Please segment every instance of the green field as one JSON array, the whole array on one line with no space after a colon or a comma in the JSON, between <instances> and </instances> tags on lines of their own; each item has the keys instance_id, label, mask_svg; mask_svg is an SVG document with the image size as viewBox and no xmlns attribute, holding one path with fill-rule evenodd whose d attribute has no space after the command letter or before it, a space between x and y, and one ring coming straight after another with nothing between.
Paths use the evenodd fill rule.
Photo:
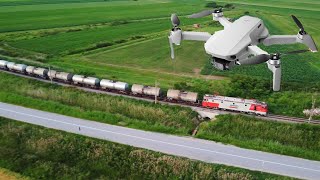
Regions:
<instances>
[{"instance_id":1,"label":"green field","mask_svg":"<svg viewBox=\"0 0 320 180\"><path fill-rule=\"evenodd\" d=\"M267 80L271 80L271 74L265 64L245 67L237 67L231 71L223 72L212 69L208 64L208 58L204 51L202 43L192 42L183 42L181 47L176 47L176 60L170 62L168 42L166 37L171 26L169 18L173 12L183 15L189 14L205 8L207 1L176 1L172 0L162 1L151 0L129 1L92 1L88 2L80 1L74 2L73 0L56 2L44 1L12 1L1 2L7 6L0 7L1 35L2 42L15 48L31 52L39 52L47 55L46 62L62 68L72 66L76 68L81 65L90 71L105 65L105 71L101 71L101 76L110 77L114 76L123 80L124 78L117 76L118 73L125 73L133 77L140 76L140 74L148 74L145 82L138 81L138 83L150 84L149 78L155 80L164 76L166 72L196 76L200 72L205 75L214 75L231 76L239 74L262 77ZM231 2L235 8L231 10L227 8L225 12L226 17L236 18L249 11L249 15L261 17L264 21L272 34L296 34L298 29L290 17L292 13L300 18L309 33L313 35L316 42L320 44L319 17L320 6L318 2L313 0L300 2L281 1L277 7L273 7L274 0L260 1L222 1L217 1L221 6ZM318 82L320 78L320 53L306 53L304 54L286 56L282 57L283 80L298 82ZM188 30L207 31L212 32L222 29L221 25L209 23L211 18L189 19L182 17L182 28ZM287 51L306 47L299 45L283 46L262 47L271 53ZM194 29L191 25L197 22L201 24L201 29ZM149 70L156 72L158 76L148 73ZM108 70L117 67L117 73ZM24 58L22 52L17 58ZM127 73L128 69L132 71ZM10 21L6 20L10 17ZM131 81L130 77L127 81Z\"/></svg>"}]
</instances>

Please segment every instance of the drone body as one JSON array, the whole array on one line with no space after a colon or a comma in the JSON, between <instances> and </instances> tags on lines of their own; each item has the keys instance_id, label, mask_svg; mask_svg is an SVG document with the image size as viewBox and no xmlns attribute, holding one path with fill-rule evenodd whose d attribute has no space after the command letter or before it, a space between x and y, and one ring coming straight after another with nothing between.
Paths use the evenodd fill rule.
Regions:
<instances>
[{"instance_id":1,"label":"drone body","mask_svg":"<svg viewBox=\"0 0 320 180\"><path fill-rule=\"evenodd\" d=\"M262 43L267 46L275 44L285 44L302 43L309 47L310 51L317 52L317 48L311 36L305 32L301 22L294 16L292 16L297 25L301 28L297 35L270 35L262 20L258 18L249 16L243 16L235 21L231 22L223 16L222 9L219 10L209 10L194 14L189 16L189 18L197 18L213 14L212 15L214 21L219 21L225 28L212 34L205 32L187 32L183 31L178 27L180 23L178 17L174 14L172 15L171 20L174 27L171 32L169 37L169 41L171 49L171 57L174 59L173 44L180 45L181 40L192 40L205 42L204 46L206 53L212 57L212 65L219 70L228 70L237 65L252 65L267 62L267 66L273 73L273 91L280 91L281 75L281 71L280 54L270 54L264 51L257 46L258 44Z\"/></svg>"}]
</instances>

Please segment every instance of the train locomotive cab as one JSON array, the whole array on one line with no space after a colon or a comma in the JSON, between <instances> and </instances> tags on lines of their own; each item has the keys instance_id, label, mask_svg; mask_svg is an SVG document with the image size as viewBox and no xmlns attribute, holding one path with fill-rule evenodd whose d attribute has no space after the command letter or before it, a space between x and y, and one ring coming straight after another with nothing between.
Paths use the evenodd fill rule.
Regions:
<instances>
[{"instance_id":1,"label":"train locomotive cab","mask_svg":"<svg viewBox=\"0 0 320 180\"><path fill-rule=\"evenodd\" d=\"M254 99L246 99L230 97L221 96L209 95L204 95L202 103L202 107L214 109L219 109L233 111L241 112L258 115L267 116L268 111L268 107L266 103L264 102L260 102Z\"/></svg>"},{"instance_id":2,"label":"train locomotive cab","mask_svg":"<svg viewBox=\"0 0 320 180\"><path fill-rule=\"evenodd\" d=\"M256 104L252 104L250 108L251 111L254 111L252 112L258 115L267 116L268 111L268 107L266 103L262 102L257 102Z\"/></svg>"}]
</instances>

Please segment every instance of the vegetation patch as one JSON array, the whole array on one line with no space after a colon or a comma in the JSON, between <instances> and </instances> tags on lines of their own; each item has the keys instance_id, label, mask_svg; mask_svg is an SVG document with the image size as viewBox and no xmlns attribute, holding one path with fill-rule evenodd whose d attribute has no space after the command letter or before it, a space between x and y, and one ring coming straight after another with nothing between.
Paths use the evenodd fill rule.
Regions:
<instances>
[{"instance_id":1,"label":"vegetation patch","mask_svg":"<svg viewBox=\"0 0 320 180\"><path fill-rule=\"evenodd\" d=\"M9 120L0 117L0 166L29 177L36 179L138 179L186 179L190 178L195 179L245 179L292 179L275 175L220 165L210 164L179 157L172 156L160 153L118 144L54 130L44 128L24 123Z\"/></svg>"},{"instance_id":2,"label":"vegetation patch","mask_svg":"<svg viewBox=\"0 0 320 180\"><path fill-rule=\"evenodd\" d=\"M199 131L196 137L235 145L241 147L276 153L286 155L293 156L315 160L320 160L320 155L319 151L320 145L320 126L315 125L283 123L270 121L263 121L253 118L240 115L235 116L229 115L219 115L215 121L202 123L199 129Z\"/></svg>"}]
</instances>

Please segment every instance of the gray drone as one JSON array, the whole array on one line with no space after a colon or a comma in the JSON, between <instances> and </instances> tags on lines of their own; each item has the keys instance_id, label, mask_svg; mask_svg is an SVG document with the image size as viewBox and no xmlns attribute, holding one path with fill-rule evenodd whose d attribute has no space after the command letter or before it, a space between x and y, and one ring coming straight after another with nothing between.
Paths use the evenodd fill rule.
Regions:
<instances>
[{"instance_id":1,"label":"gray drone","mask_svg":"<svg viewBox=\"0 0 320 180\"><path fill-rule=\"evenodd\" d=\"M186 40L203 41L205 42L204 46L206 53L212 57L212 65L219 70L228 70L237 65L253 65L267 62L268 67L273 73L273 91L280 91L281 75L281 71L280 54L270 54L256 46L261 43L267 46L278 44L289 44L300 43L304 44L313 52L318 52L317 47L311 36L305 31L303 26L299 20L294 16L292 14L292 18L300 29L297 35L270 35L262 20L258 18L249 16L243 16L232 23L224 16L222 9L208 10L187 16L190 18L198 18L210 15L212 15L214 21L218 21L225 28L223 30L215 32L213 35L207 32L189 32L183 31L179 28L180 20L176 14L172 14L171 19L173 27L168 38L169 38L172 59L174 59L174 53L173 44L180 45L181 40ZM294 51L293 53L306 52L304 51Z\"/></svg>"}]
</instances>

